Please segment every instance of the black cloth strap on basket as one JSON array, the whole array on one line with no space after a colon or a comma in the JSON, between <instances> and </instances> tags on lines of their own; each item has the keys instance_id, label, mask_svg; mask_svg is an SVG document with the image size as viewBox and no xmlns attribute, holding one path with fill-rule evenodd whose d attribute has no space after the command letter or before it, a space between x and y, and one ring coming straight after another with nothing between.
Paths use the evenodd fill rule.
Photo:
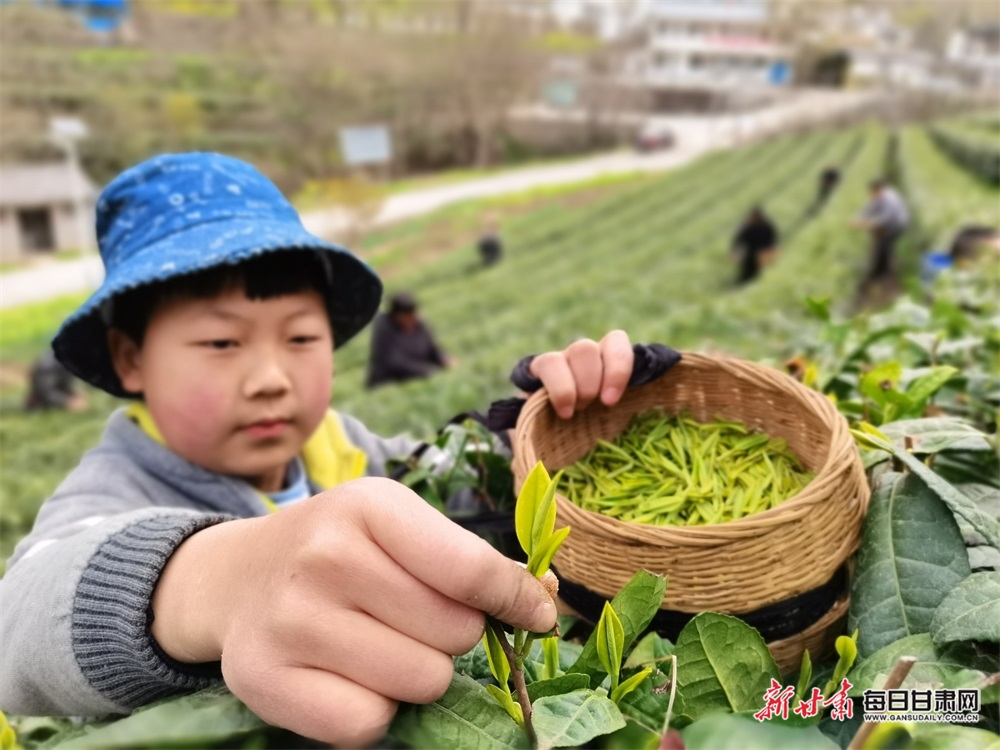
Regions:
<instances>
[{"instance_id":1,"label":"black cloth strap on basket","mask_svg":"<svg viewBox=\"0 0 1000 750\"><path fill-rule=\"evenodd\" d=\"M758 630L766 642L778 640L798 634L821 619L833 606L846 589L848 581L846 569L842 566L829 581L814 589L782 601L750 612L732 615ZM571 581L560 574L552 567L559 580L559 596L565 602L587 620L595 624L600 618L604 603L609 600L578 583ZM663 637L675 642L682 628L696 615L692 613L661 609L657 612L647 630L653 630Z\"/></svg>"}]
</instances>

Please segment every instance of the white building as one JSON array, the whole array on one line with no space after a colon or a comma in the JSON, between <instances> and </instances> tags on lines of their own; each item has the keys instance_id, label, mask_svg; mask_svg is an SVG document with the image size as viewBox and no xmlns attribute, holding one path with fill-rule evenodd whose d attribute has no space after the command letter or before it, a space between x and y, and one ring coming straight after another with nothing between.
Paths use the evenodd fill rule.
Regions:
<instances>
[{"instance_id":1,"label":"white building","mask_svg":"<svg viewBox=\"0 0 1000 750\"><path fill-rule=\"evenodd\" d=\"M64 250L84 250L95 246L93 219L97 190L85 174L63 162L42 164L0 165L0 262L18 261L51 254Z\"/></svg>"},{"instance_id":2,"label":"white building","mask_svg":"<svg viewBox=\"0 0 1000 750\"><path fill-rule=\"evenodd\" d=\"M633 17L632 26L625 32L640 35L644 42L628 59L624 73L633 83L658 88L731 89L747 87L762 88L789 82L791 50L773 40L770 33L768 8L765 0L650 0Z\"/></svg>"},{"instance_id":3,"label":"white building","mask_svg":"<svg viewBox=\"0 0 1000 750\"><path fill-rule=\"evenodd\" d=\"M961 29L952 32L945 55L948 62L964 74L964 78L973 86L985 91L995 92L1000 89L1000 25L983 25L983 26Z\"/></svg>"}]
</instances>

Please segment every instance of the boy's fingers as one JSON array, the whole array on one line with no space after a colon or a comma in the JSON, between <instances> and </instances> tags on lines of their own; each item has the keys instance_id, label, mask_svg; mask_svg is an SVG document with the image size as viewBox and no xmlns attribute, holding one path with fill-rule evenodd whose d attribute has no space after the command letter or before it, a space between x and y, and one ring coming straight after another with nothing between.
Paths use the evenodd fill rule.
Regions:
<instances>
[{"instance_id":1,"label":"boy's fingers","mask_svg":"<svg viewBox=\"0 0 1000 750\"><path fill-rule=\"evenodd\" d=\"M555 605L540 582L515 562L503 556L482 539L463 529L429 506L414 493L396 482L372 478L351 483L359 489L365 488L365 497L379 497L379 501L366 503L364 518L369 535L384 551L413 576L450 598L496 617L514 626L542 633L554 626L556 615ZM430 547L427 540L434 540Z\"/></svg>"},{"instance_id":2,"label":"boy's fingers","mask_svg":"<svg viewBox=\"0 0 1000 750\"><path fill-rule=\"evenodd\" d=\"M582 409L589 405L598 395L601 389L602 373L602 358L600 345L589 339L582 339L570 345L565 351L565 357L569 365L576 389L576 396L575 409Z\"/></svg>"},{"instance_id":3,"label":"boy's fingers","mask_svg":"<svg viewBox=\"0 0 1000 750\"><path fill-rule=\"evenodd\" d=\"M601 402L609 406L615 404L624 392L631 376L634 362L634 354L631 343L626 333L620 330L614 330L605 335L600 344L603 366L603 380L601 388Z\"/></svg>"},{"instance_id":4,"label":"boy's fingers","mask_svg":"<svg viewBox=\"0 0 1000 750\"><path fill-rule=\"evenodd\" d=\"M572 416L577 398L577 392L573 374L568 361L562 353L552 352L537 356L532 362L529 369L530 374L541 380L548 393L549 399L558 415L563 418L568 418Z\"/></svg>"},{"instance_id":5,"label":"boy's fingers","mask_svg":"<svg viewBox=\"0 0 1000 750\"><path fill-rule=\"evenodd\" d=\"M483 635L485 625L483 613L446 596L412 575L390 557L381 552L375 555L366 555L364 565L343 574L340 579L329 581L331 593L338 598L346 597L352 606L363 611L394 629L437 650L454 655L461 655L473 648ZM378 582L374 596L372 586L373 580Z\"/></svg>"},{"instance_id":6,"label":"boy's fingers","mask_svg":"<svg viewBox=\"0 0 1000 750\"><path fill-rule=\"evenodd\" d=\"M356 748L371 746L384 736L395 714L397 703L338 675L312 668L287 666L268 676L266 692L255 686L249 691L240 689L239 685L230 685L235 693L255 714L268 723L335 746Z\"/></svg>"},{"instance_id":7,"label":"boy's fingers","mask_svg":"<svg viewBox=\"0 0 1000 750\"><path fill-rule=\"evenodd\" d=\"M294 637L286 640L290 661L331 672L394 700L416 703L430 703L445 693L454 672L454 662L450 656L404 634L364 613L351 611L330 619L324 619L321 614L309 618L310 622L297 626Z\"/></svg>"}]
</instances>

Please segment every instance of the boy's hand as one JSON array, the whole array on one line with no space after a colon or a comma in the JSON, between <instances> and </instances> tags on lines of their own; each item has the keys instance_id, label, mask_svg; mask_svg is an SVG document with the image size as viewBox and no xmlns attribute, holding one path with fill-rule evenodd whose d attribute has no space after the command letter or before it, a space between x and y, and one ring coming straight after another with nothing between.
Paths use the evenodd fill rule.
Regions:
<instances>
[{"instance_id":1,"label":"boy's hand","mask_svg":"<svg viewBox=\"0 0 1000 750\"><path fill-rule=\"evenodd\" d=\"M554 409L561 418L570 418L577 409L583 409L599 396L602 403L609 407L616 404L626 389L633 369L634 355L632 345L626 333L619 329L606 334L599 343L589 339L578 340L559 352L550 352L534 357L529 367L529 374L539 379L547 390Z\"/></svg>"},{"instance_id":2,"label":"boy's hand","mask_svg":"<svg viewBox=\"0 0 1000 750\"><path fill-rule=\"evenodd\" d=\"M270 516L219 524L192 535L172 555L153 594L153 636L168 655L185 663L221 660L224 677L231 690L265 721L326 742L358 747L383 737L399 702L431 702L445 693L454 671L451 656L466 653L482 638L485 612L515 626L542 633L555 625L556 607L541 584L524 569L437 512L406 487L390 480L369 478L354 481Z\"/></svg>"}]
</instances>

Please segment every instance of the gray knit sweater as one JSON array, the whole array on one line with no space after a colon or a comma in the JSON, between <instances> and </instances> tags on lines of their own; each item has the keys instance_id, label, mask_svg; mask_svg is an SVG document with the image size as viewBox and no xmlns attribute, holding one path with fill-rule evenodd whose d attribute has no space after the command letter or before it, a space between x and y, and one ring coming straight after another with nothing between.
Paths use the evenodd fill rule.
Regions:
<instances>
[{"instance_id":1,"label":"gray knit sweater","mask_svg":"<svg viewBox=\"0 0 1000 750\"><path fill-rule=\"evenodd\" d=\"M127 712L152 700L212 685L222 679L219 664L191 665L174 662L159 649L149 634L150 599L166 560L185 538L204 527L229 519L264 515L268 512L256 490L243 481L217 474L189 462L153 441L120 410L112 415L100 445L89 452L40 510L31 534L18 545L0 584L0 710L17 714L98 715ZM368 475L383 475L386 459L408 455L417 444L405 436L388 440L373 435L358 420L340 415L347 438L368 455Z\"/></svg>"}]
</instances>

